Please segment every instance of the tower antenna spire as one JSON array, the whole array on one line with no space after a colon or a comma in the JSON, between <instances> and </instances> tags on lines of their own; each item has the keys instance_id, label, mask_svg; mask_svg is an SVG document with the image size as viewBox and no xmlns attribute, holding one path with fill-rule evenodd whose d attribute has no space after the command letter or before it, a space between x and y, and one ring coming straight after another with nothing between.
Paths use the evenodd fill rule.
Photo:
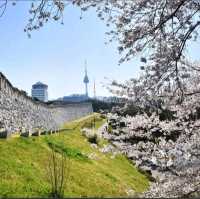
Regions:
<instances>
[{"instance_id":1,"label":"tower antenna spire","mask_svg":"<svg viewBox=\"0 0 200 199\"><path fill-rule=\"evenodd\" d=\"M85 72L87 75L87 60L85 60Z\"/></svg>"}]
</instances>

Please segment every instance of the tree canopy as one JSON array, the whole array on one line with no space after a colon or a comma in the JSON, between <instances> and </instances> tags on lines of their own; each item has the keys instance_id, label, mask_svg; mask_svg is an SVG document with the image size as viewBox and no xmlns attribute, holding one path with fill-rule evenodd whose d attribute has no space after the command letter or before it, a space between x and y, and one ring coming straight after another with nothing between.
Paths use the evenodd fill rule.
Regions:
<instances>
[{"instance_id":1,"label":"tree canopy","mask_svg":"<svg viewBox=\"0 0 200 199\"><path fill-rule=\"evenodd\" d=\"M133 0L75 0L74 3L80 6L82 10L86 10L91 7L95 7L99 17L107 22L107 26L111 26L111 31L107 33L111 38L111 40L117 40L119 44L118 49L122 57L120 63L131 59L136 56L141 56L141 61L144 65L140 68L144 70L143 79L149 89L153 89L160 92L160 88L163 92L163 85L166 89L166 86L171 87L170 90L174 93L178 93L182 98L185 93L185 82L189 80L191 73L193 74L195 70L199 72L199 68L197 64L190 63L187 59L187 49L190 44L190 41L196 41L198 37L198 29L200 25L200 2L196 0ZM199 92L198 90L193 90L189 94Z\"/></svg>"}]
</instances>

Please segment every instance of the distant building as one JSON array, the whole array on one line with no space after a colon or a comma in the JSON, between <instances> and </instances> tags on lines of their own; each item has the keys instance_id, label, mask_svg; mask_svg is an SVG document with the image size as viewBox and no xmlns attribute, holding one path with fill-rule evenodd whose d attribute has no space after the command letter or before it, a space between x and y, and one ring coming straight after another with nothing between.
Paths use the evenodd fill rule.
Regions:
<instances>
[{"instance_id":1,"label":"distant building","mask_svg":"<svg viewBox=\"0 0 200 199\"><path fill-rule=\"evenodd\" d=\"M38 82L32 86L32 98L35 98L41 101L46 102L48 101L48 85L42 83L42 82Z\"/></svg>"},{"instance_id":2,"label":"distant building","mask_svg":"<svg viewBox=\"0 0 200 199\"><path fill-rule=\"evenodd\" d=\"M73 95L65 96L62 98L61 97L61 101L68 102L82 102L88 100L88 96L80 94L71 94Z\"/></svg>"}]
</instances>

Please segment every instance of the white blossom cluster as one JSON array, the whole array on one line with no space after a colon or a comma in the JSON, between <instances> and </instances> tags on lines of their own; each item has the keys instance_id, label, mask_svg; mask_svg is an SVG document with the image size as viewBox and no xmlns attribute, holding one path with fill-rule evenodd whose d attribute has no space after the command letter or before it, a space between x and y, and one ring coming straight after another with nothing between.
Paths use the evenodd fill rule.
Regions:
<instances>
[{"instance_id":1,"label":"white blossom cluster","mask_svg":"<svg viewBox=\"0 0 200 199\"><path fill-rule=\"evenodd\" d=\"M158 115L152 114L149 118L146 114L138 115L134 117L127 116L126 118L115 115L108 115L112 127L112 123L116 129L113 129L111 133L106 133L106 128L103 134L105 138L109 139L114 145L130 159L141 169L149 173L154 177L155 181L148 192L143 195L146 197L172 197L189 196L193 194L199 194L200 188L200 133L199 128L200 120L191 120L187 116L191 114L189 110L187 115L183 104L183 108L177 107L179 111L176 115L177 119L170 121L160 121ZM125 121L126 127L120 127L120 125L115 125L121 120Z\"/></svg>"}]
</instances>

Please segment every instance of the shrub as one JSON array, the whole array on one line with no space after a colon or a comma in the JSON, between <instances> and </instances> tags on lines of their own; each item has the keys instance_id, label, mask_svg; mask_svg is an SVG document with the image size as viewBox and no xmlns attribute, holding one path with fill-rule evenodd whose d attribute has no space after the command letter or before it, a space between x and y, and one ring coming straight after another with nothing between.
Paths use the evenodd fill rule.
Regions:
<instances>
[{"instance_id":1,"label":"shrub","mask_svg":"<svg viewBox=\"0 0 200 199\"><path fill-rule=\"evenodd\" d=\"M110 133L111 134L113 130L111 125L109 125L108 128L108 133Z\"/></svg>"},{"instance_id":2,"label":"shrub","mask_svg":"<svg viewBox=\"0 0 200 199\"><path fill-rule=\"evenodd\" d=\"M92 121L88 121L86 122L81 125L81 128L92 128L93 126L93 125Z\"/></svg>"},{"instance_id":3,"label":"shrub","mask_svg":"<svg viewBox=\"0 0 200 199\"><path fill-rule=\"evenodd\" d=\"M65 154L63 153L57 153L52 147L50 155L49 156L47 167L47 173L48 179L51 185L51 190L50 197L55 198L64 198L64 191L66 187L66 183L67 183L69 179L70 165L69 161L67 161L67 158Z\"/></svg>"},{"instance_id":4,"label":"shrub","mask_svg":"<svg viewBox=\"0 0 200 199\"><path fill-rule=\"evenodd\" d=\"M106 119L107 118L106 115L102 114L100 116L101 119Z\"/></svg>"},{"instance_id":5,"label":"shrub","mask_svg":"<svg viewBox=\"0 0 200 199\"><path fill-rule=\"evenodd\" d=\"M175 119L174 115L175 113L174 112L167 109L163 109L163 111L162 109L160 114L159 112L159 119L162 121L168 120L171 121Z\"/></svg>"},{"instance_id":6,"label":"shrub","mask_svg":"<svg viewBox=\"0 0 200 199\"><path fill-rule=\"evenodd\" d=\"M93 144L97 144L98 146L99 140L99 139L97 135L98 134L93 133L95 134L90 134L88 137L88 141Z\"/></svg>"}]
</instances>

